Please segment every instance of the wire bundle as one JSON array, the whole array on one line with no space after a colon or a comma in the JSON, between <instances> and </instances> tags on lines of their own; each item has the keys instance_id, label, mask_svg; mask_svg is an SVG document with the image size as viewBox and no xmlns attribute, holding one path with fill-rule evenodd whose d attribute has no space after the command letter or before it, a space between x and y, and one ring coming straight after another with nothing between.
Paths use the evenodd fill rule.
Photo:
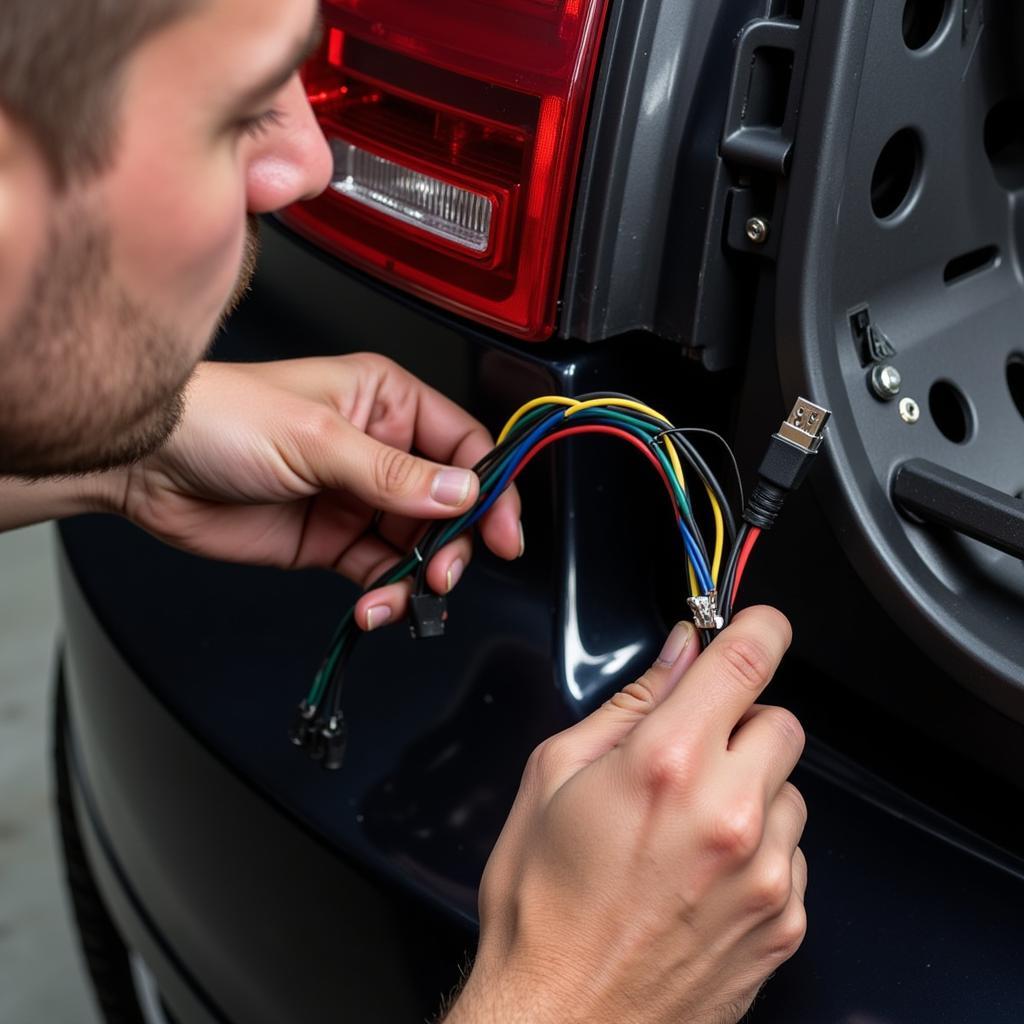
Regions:
<instances>
[{"instance_id":1,"label":"wire bundle","mask_svg":"<svg viewBox=\"0 0 1024 1024\"><path fill-rule=\"evenodd\" d=\"M636 447L659 475L668 494L685 553L690 605L704 644L729 621L741 578L761 529L743 521L737 529L737 517L722 488L687 434L706 434L718 439L728 452L735 471L740 510L745 504L733 451L719 435L701 428L677 428L659 412L629 396L609 391L574 397L544 396L524 404L507 422L494 449L473 468L480 479L480 492L475 506L458 518L431 524L412 553L372 583L370 590L414 577L410 613L413 636L442 635L446 616L445 597L427 592L426 568L438 551L460 534L474 527L531 461L548 446L565 438L591 433L615 437ZM292 741L329 769L340 768L346 737L341 705L343 673L360 634L354 620L354 606L339 623L310 691L299 707L291 733ZM713 527L713 543L707 545L694 510L688 483L691 473L700 483Z\"/></svg>"}]
</instances>

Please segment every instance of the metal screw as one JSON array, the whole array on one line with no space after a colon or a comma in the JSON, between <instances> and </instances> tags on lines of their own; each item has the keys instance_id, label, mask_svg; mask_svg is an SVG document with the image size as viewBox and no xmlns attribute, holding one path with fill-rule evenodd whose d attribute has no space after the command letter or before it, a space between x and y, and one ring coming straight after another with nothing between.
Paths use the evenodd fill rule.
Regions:
<instances>
[{"instance_id":1,"label":"metal screw","mask_svg":"<svg viewBox=\"0 0 1024 1024\"><path fill-rule=\"evenodd\" d=\"M909 397L905 397L899 401L899 414L901 419L908 424L914 424L920 419L920 409L916 401Z\"/></svg>"},{"instance_id":2,"label":"metal screw","mask_svg":"<svg viewBox=\"0 0 1024 1024\"><path fill-rule=\"evenodd\" d=\"M748 219L745 226L746 234L749 240L756 244L762 244L767 240L769 231L769 225L767 221L760 217L756 216Z\"/></svg>"},{"instance_id":3,"label":"metal screw","mask_svg":"<svg viewBox=\"0 0 1024 1024\"><path fill-rule=\"evenodd\" d=\"M870 386L877 397L883 400L889 400L897 396L900 392L902 380L900 373L894 366L887 364L876 364L872 369L870 375Z\"/></svg>"}]
</instances>

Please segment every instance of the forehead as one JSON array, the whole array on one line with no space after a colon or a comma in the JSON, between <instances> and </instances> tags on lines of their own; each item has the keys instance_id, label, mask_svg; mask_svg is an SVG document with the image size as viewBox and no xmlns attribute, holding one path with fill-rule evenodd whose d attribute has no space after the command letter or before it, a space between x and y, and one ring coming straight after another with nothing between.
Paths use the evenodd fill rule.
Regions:
<instances>
[{"instance_id":1,"label":"forehead","mask_svg":"<svg viewBox=\"0 0 1024 1024\"><path fill-rule=\"evenodd\" d=\"M214 81L222 93L249 86L262 75L275 70L309 38L318 10L318 0L199 0L187 14L156 34L141 47L136 63L149 75L169 75L177 92L206 87Z\"/></svg>"}]
</instances>

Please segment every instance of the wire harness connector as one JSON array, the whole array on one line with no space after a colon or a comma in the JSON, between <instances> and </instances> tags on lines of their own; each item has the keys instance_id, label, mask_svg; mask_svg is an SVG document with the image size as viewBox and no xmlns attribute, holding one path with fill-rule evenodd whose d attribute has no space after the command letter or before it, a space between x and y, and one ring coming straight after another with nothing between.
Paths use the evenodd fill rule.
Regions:
<instances>
[{"instance_id":1,"label":"wire harness connector","mask_svg":"<svg viewBox=\"0 0 1024 1024\"><path fill-rule=\"evenodd\" d=\"M713 589L707 595L692 596L687 599L687 603L692 613L695 626L700 630L717 630L722 628L724 624L723 617L717 612L718 600L717 591Z\"/></svg>"},{"instance_id":2,"label":"wire harness connector","mask_svg":"<svg viewBox=\"0 0 1024 1024\"><path fill-rule=\"evenodd\" d=\"M410 598L410 633L415 638L439 637L444 635L447 616L447 602L444 596L432 594L420 594L414 593Z\"/></svg>"},{"instance_id":3,"label":"wire harness connector","mask_svg":"<svg viewBox=\"0 0 1024 1024\"><path fill-rule=\"evenodd\" d=\"M747 503L743 516L747 523L762 530L769 530L774 524L788 494L799 487L808 474L823 440L825 429L831 415L830 411L801 397L797 401L777 432L772 435L768 448L758 470L758 481Z\"/></svg>"}]
</instances>

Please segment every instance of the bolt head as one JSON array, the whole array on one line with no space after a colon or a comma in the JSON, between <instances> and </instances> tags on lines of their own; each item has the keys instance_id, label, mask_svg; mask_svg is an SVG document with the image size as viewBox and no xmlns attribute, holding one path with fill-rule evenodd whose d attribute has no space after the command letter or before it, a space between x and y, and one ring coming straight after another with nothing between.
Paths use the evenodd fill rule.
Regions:
<instances>
[{"instance_id":1,"label":"bolt head","mask_svg":"<svg viewBox=\"0 0 1024 1024\"><path fill-rule=\"evenodd\" d=\"M762 244L767 240L769 229L768 223L764 218L754 216L748 219L745 226L747 236L750 241L756 244Z\"/></svg>"},{"instance_id":2,"label":"bolt head","mask_svg":"<svg viewBox=\"0 0 1024 1024\"><path fill-rule=\"evenodd\" d=\"M902 381L900 373L894 366L887 364L879 364L872 368L870 376L870 384L875 395L881 399L888 400L897 396L900 392Z\"/></svg>"},{"instance_id":3,"label":"bolt head","mask_svg":"<svg viewBox=\"0 0 1024 1024\"><path fill-rule=\"evenodd\" d=\"M917 402L913 399L909 397L904 397L899 404L899 414L904 423L913 424L919 421L920 415L920 408Z\"/></svg>"}]
</instances>

